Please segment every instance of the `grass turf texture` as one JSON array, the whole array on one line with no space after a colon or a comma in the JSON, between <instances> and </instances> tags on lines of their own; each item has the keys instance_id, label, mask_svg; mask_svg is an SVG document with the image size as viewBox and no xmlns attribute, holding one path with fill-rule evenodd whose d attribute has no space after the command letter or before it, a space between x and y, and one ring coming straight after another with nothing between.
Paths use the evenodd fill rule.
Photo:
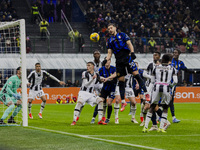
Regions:
<instances>
[{"instance_id":1,"label":"grass turf texture","mask_svg":"<svg viewBox=\"0 0 200 150\"><path fill-rule=\"evenodd\" d=\"M72 135L72 136L64 134L65 132L69 133L85 135L91 137L117 141L161 149L188 149L199 149L200 134L200 130L199 126L200 122L200 103L185 103L183 104L175 104L177 118L181 120L181 122L176 124L172 123L168 129L166 134L153 131L149 133L142 133L142 127L137 124L133 124L131 121L131 116L128 116L130 108L128 104L124 112L119 112L119 118L120 124L114 124L114 110L113 112L110 123L104 126L100 125L97 125L97 117L95 125L90 124L94 108L88 105L84 107L79 120L75 126L70 126L73 116L73 112L75 105L46 105L46 106L43 112L43 119L39 119L38 114L41 105L33 105L32 112L34 119L29 121L29 126L47 129L59 132L45 131L32 128L14 127L0 127L0 142L1 148L14 149L62 149L68 149L72 150L83 149L89 150L98 149L140 149L142 148L122 145L114 143L82 138ZM137 105L136 119L139 121L140 105ZM169 113L168 118L171 123L172 120L171 113ZM151 127L150 123L149 127Z\"/></svg>"}]
</instances>

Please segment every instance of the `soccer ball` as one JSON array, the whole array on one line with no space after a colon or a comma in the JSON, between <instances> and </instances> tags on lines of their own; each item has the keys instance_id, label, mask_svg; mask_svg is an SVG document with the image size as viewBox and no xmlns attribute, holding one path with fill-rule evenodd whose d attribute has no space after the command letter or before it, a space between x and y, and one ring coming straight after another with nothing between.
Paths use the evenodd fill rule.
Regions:
<instances>
[{"instance_id":1,"label":"soccer ball","mask_svg":"<svg viewBox=\"0 0 200 150\"><path fill-rule=\"evenodd\" d=\"M92 33L90 36L90 40L94 42L98 42L100 38L99 34L97 33Z\"/></svg>"}]
</instances>

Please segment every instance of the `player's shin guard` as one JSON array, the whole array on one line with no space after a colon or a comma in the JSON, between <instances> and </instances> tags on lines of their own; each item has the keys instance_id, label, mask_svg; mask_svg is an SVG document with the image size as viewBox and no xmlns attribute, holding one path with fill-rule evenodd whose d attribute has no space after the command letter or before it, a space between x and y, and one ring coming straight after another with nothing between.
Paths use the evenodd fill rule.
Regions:
<instances>
[{"instance_id":1,"label":"player's shin guard","mask_svg":"<svg viewBox=\"0 0 200 150\"><path fill-rule=\"evenodd\" d=\"M84 104L80 109L78 116L79 118L80 116L81 112L84 106Z\"/></svg>"},{"instance_id":2,"label":"player's shin guard","mask_svg":"<svg viewBox=\"0 0 200 150\"><path fill-rule=\"evenodd\" d=\"M103 100L102 99L98 97L97 99L98 107L98 122L102 120L103 114Z\"/></svg>"},{"instance_id":3,"label":"player's shin guard","mask_svg":"<svg viewBox=\"0 0 200 150\"><path fill-rule=\"evenodd\" d=\"M110 106L108 106L107 117L109 119L110 119L112 111L112 105Z\"/></svg>"},{"instance_id":4,"label":"player's shin guard","mask_svg":"<svg viewBox=\"0 0 200 150\"><path fill-rule=\"evenodd\" d=\"M132 118L135 118L136 109L137 109L136 105L133 106L132 104L131 107Z\"/></svg>"},{"instance_id":5,"label":"player's shin guard","mask_svg":"<svg viewBox=\"0 0 200 150\"><path fill-rule=\"evenodd\" d=\"M12 116L14 118L22 108L22 105L18 105L14 110Z\"/></svg>"},{"instance_id":6,"label":"player's shin guard","mask_svg":"<svg viewBox=\"0 0 200 150\"><path fill-rule=\"evenodd\" d=\"M77 122L76 121L76 120L79 114L80 110L82 106L82 105L83 104L78 102L75 107L74 112L73 121Z\"/></svg>"},{"instance_id":7,"label":"player's shin guard","mask_svg":"<svg viewBox=\"0 0 200 150\"><path fill-rule=\"evenodd\" d=\"M149 129L148 128L148 125L151 119L152 115L152 113L148 112L145 120L145 128Z\"/></svg>"},{"instance_id":8,"label":"player's shin guard","mask_svg":"<svg viewBox=\"0 0 200 150\"><path fill-rule=\"evenodd\" d=\"M162 114L160 126L160 129L163 129L164 125L167 121L167 119L168 113L164 112Z\"/></svg>"},{"instance_id":9,"label":"player's shin guard","mask_svg":"<svg viewBox=\"0 0 200 150\"><path fill-rule=\"evenodd\" d=\"M114 103L114 107L115 119L118 118L119 106L119 102L118 104Z\"/></svg>"},{"instance_id":10,"label":"player's shin guard","mask_svg":"<svg viewBox=\"0 0 200 150\"><path fill-rule=\"evenodd\" d=\"M45 107L46 103L46 101L43 101L41 104L40 114L41 113L42 113Z\"/></svg>"},{"instance_id":11,"label":"player's shin guard","mask_svg":"<svg viewBox=\"0 0 200 150\"><path fill-rule=\"evenodd\" d=\"M5 120L10 113L15 107L14 103L13 105L10 105L5 111L2 117L0 118L3 120Z\"/></svg>"},{"instance_id":12,"label":"player's shin guard","mask_svg":"<svg viewBox=\"0 0 200 150\"><path fill-rule=\"evenodd\" d=\"M28 110L30 114L31 112L32 103L28 103Z\"/></svg>"},{"instance_id":13,"label":"player's shin guard","mask_svg":"<svg viewBox=\"0 0 200 150\"><path fill-rule=\"evenodd\" d=\"M125 102L125 82L121 81L119 81L119 89L122 102L122 103Z\"/></svg>"},{"instance_id":14,"label":"player's shin guard","mask_svg":"<svg viewBox=\"0 0 200 150\"><path fill-rule=\"evenodd\" d=\"M143 80L139 74L138 73L135 77L138 82L140 86L144 91L145 92L147 92L147 90Z\"/></svg>"}]
</instances>

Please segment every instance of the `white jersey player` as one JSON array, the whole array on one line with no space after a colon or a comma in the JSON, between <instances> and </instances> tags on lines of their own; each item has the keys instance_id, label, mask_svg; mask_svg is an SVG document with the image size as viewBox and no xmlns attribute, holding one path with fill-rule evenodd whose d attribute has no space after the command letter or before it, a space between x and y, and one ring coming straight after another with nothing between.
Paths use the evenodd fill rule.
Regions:
<instances>
[{"instance_id":1,"label":"white jersey player","mask_svg":"<svg viewBox=\"0 0 200 150\"><path fill-rule=\"evenodd\" d=\"M87 71L84 71L82 74L82 85L78 95L78 98L77 103L74 110L73 123L72 121L71 125L75 125L77 120L77 118L81 109L85 102L86 102L92 106L95 106L93 105L98 104L98 114L99 120L98 124L104 124L104 122L102 122L103 106L103 100L94 94L94 86L99 82L100 78L98 74L94 72L94 63L92 62L88 62L87 65Z\"/></svg>"},{"instance_id":2,"label":"white jersey player","mask_svg":"<svg viewBox=\"0 0 200 150\"><path fill-rule=\"evenodd\" d=\"M170 60L170 56L166 54L162 56L162 59L161 64L154 69L153 72L151 79L151 82L154 83L152 94L151 104L149 112L147 113L145 125L143 132L147 132L148 130L148 125L150 120L152 116L153 111L156 106L160 100L161 97L161 103L163 106L163 111L161 119L160 127L158 131L162 132L166 132L164 129L164 124L167 123L167 114L168 108L170 101L171 98L170 89L171 88L176 85L178 81L176 72L175 68L170 65L169 64ZM173 83L170 82L173 81Z\"/></svg>"},{"instance_id":3,"label":"white jersey player","mask_svg":"<svg viewBox=\"0 0 200 150\"><path fill-rule=\"evenodd\" d=\"M28 80L30 87L28 101L29 102L28 104L29 116L32 120L33 119L32 112L31 114L32 101L38 96L40 99L41 97L42 102L40 111L38 115L40 119L41 118L42 120L42 112L45 106L46 102L46 98L42 89L42 82L45 77L49 77L56 81L61 85L65 85L66 84L62 81L61 81L55 77L44 70L41 70L41 66L40 63L36 63L35 66L35 70L31 72L28 76Z\"/></svg>"}]
</instances>

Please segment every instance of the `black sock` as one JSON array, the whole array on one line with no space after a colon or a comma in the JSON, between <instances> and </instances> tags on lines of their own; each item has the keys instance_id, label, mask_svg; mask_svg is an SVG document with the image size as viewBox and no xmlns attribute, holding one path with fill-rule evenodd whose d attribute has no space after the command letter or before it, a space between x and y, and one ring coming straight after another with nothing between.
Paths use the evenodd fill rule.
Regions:
<instances>
[{"instance_id":1,"label":"black sock","mask_svg":"<svg viewBox=\"0 0 200 150\"><path fill-rule=\"evenodd\" d=\"M155 112L157 113L159 117L162 117L162 110L160 108Z\"/></svg>"},{"instance_id":2,"label":"black sock","mask_svg":"<svg viewBox=\"0 0 200 150\"><path fill-rule=\"evenodd\" d=\"M143 103L143 98L139 99L141 100L141 103Z\"/></svg>"},{"instance_id":3,"label":"black sock","mask_svg":"<svg viewBox=\"0 0 200 150\"><path fill-rule=\"evenodd\" d=\"M121 99L124 100L125 98L125 82L121 81L119 81L119 88Z\"/></svg>"},{"instance_id":4,"label":"black sock","mask_svg":"<svg viewBox=\"0 0 200 150\"><path fill-rule=\"evenodd\" d=\"M95 119L98 113L98 106L97 104L94 110L93 116Z\"/></svg>"},{"instance_id":5,"label":"black sock","mask_svg":"<svg viewBox=\"0 0 200 150\"><path fill-rule=\"evenodd\" d=\"M138 73L135 77L138 82L140 87L145 91L143 92L147 92L147 90L143 80L139 74Z\"/></svg>"},{"instance_id":6,"label":"black sock","mask_svg":"<svg viewBox=\"0 0 200 150\"><path fill-rule=\"evenodd\" d=\"M110 119L112 111L112 105L110 106L108 106L107 117L109 119Z\"/></svg>"},{"instance_id":7,"label":"black sock","mask_svg":"<svg viewBox=\"0 0 200 150\"><path fill-rule=\"evenodd\" d=\"M157 125L156 117L156 113L154 112L153 112L151 120L152 120L153 125Z\"/></svg>"}]
</instances>

